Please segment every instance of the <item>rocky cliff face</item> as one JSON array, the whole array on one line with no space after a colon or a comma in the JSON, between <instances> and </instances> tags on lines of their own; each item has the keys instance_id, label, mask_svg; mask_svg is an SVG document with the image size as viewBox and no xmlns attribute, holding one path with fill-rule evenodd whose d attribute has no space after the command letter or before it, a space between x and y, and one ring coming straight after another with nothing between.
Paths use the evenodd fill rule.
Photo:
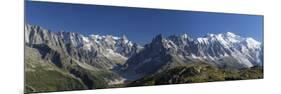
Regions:
<instances>
[{"instance_id":1,"label":"rocky cliff face","mask_svg":"<svg viewBox=\"0 0 281 94\"><path fill-rule=\"evenodd\" d=\"M26 25L25 30L25 40L26 45L32 47L36 47L42 51L47 47L51 49L55 50L59 52L65 56L70 58L75 59L80 62L87 63L101 69L111 69L117 65L115 64L121 64L123 63L130 57L134 54L138 52L142 47L138 45L135 43L133 43L126 38L126 36L121 37L117 37L109 35L104 36L96 35L85 36L80 34L69 32L51 32L39 26Z\"/></svg>"},{"instance_id":2,"label":"rocky cliff face","mask_svg":"<svg viewBox=\"0 0 281 94\"><path fill-rule=\"evenodd\" d=\"M121 37L117 37L109 35L104 36L96 35L85 36L77 33L67 32L52 32L39 26L29 25L25 25L25 57L26 73L28 81L27 80L26 87L30 92L51 91L55 91L59 89L64 90L83 89L104 88L108 87L112 84L118 84L123 82L124 78L119 75L112 70L115 66L121 65L130 57L139 51L142 47L128 40L125 36ZM64 81L59 81L60 79L64 79L71 82L68 83ZM68 84L74 85L75 86L70 88ZM52 81L48 80L45 79L52 79ZM51 88L44 88L46 87L53 87Z\"/></svg>"},{"instance_id":3,"label":"rocky cliff face","mask_svg":"<svg viewBox=\"0 0 281 94\"><path fill-rule=\"evenodd\" d=\"M143 50L137 54L128 59L124 66L124 71L132 75L140 75L136 77L136 78L155 73L172 68L177 66L181 66L189 63L201 61L206 62L212 65L216 66L220 68L234 69L249 68L255 66L262 66L263 64L262 59L260 58L262 54L262 50L261 43L251 38L244 38L240 36L234 34L230 32L220 34L209 34L203 37L198 37L200 38L193 39L186 34L179 36L172 35L165 38L161 35L156 36L152 41L152 42L144 46Z\"/></svg>"}]
</instances>

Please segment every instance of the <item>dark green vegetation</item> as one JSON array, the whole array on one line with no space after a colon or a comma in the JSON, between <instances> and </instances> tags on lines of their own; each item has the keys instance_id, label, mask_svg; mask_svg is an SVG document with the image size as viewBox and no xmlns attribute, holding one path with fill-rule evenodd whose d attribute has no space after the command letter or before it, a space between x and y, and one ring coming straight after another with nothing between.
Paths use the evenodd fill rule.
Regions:
<instances>
[{"instance_id":1,"label":"dark green vegetation","mask_svg":"<svg viewBox=\"0 0 281 94\"><path fill-rule=\"evenodd\" d=\"M263 69L260 67L255 67L244 69L235 70L233 69L220 69L214 66L209 65L204 63L192 63L185 66L181 66L177 67L158 73L148 76L146 76L140 79L131 82L126 86L140 86L159 85L173 84L190 83L208 82L219 81L237 80L254 79L262 79L263 77Z\"/></svg>"}]
</instances>

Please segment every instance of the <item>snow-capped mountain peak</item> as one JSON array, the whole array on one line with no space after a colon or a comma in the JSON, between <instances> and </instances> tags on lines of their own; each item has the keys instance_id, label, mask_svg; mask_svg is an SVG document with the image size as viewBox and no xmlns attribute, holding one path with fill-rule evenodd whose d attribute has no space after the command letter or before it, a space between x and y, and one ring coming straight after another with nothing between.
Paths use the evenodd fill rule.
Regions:
<instances>
[{"instance_id":1,"label":"snow-capped mountain peak","mask_svg":"<svg viewBox=\"0 0 281 94\"><path fill-rule=\"evenodd\" d=\"M153 66L154 62L160 62L164 65L163 68L171 67L169 66L174 64L170 64L172 60L176 60L177 64L182 63L189 61L203 61L211 63L224 68L247 68L255 66L261 65L262 61L260 57L261 53L261 49L256 49L261 47L260 43L252 38L244 38L235 34L230 32L225 33L217 34L208 34L205 36L197 38L193 40L182 40L188 36L185 34L177 36L175 35L164 37L160 34L153 38L152 42L145 46L141 52L134 57L130 58L127 62L129 67L133 67L128 69L129 70L134 69L139 70L138 67L143 65L148 66ZM171 60L166 60L167 58L174 58ZM145 58L145 56L149 56L149 58ZM160 61L160 58L165 59ZM164 64L166 61L167 65ZM160 65L157 67L162 67ZM252 48L255 48L253 51Z\"/></svg>"},{"instance_id":2,"label":"snow-capped mountain peak","mask_svg":"<svg viewBox=\"0 0 281 94\"><path fill-rule=\"evenodd\" d=\"M206 37L214 37L215 35L216 34L208 33Z\"/></svg>"},{"instance_id":3,"label":"snow-capped mountain peak","mask_svg":"<svg viewBox=\"0 0 281 94\"><path fill-rule=\"evenodd\" d=\"M89 35L90 38L95 39L102 39L102 36L98 35L97 35L91 34L93 35Z\"/></svg>"},{"instance_id":4,"label":"snow-capped mountain peak","mask_svg":"<svg viewBox=\"0 0 281 94\"><path fill-rule=\"evenodd\" d=\"M226 32L225 36L226 35L228 37L236 37L237 35L231 32Z\"/></svg>"},{"instance_id":5,"label":"snow-capped mountain peak","mask_svg":"<svg viewBox=\"0 0 281 94\"><path fill-rule=\"evenodd\" d=\"M252 48L259 49L261 45L261 43L253 39L254 38L248 37L250 38L246 38L245 41L245 46L246 44L248 48Z\"/></svg>"},{"instance_id":6,"label":"snow-capped mountain peak","mask_svg":"<svg viewBox=\"0 0 281 94\"><path fill-rule=\"evenodd\" d=\"M184 33L186 34L181 35L181 37L185 39L189 38L188 34Z\"/></svg>"},{"instance_id":7,"label":"snow-capped mountain peak","mask_svg":"<svg viewBox=\"0 0 281 94\"><path fill-rule=\"evenodd\" d=\"M139 45L130 41L126 36L121 37L117 37L112 35L98 35L94 34L86 36L84 35L72 32L52 32L39 26L27 25L25 27L25 36L26 44L29 45L45 45L52 48L53 49L58 49L58 50L63 52L64 51L66 55L68 55L78 60L82 60L79 62L86 62L90 64L97 62L103 62L100 64L96 64L102 66L100 67L112 68L113 65L114 67L114 62L124 63L125 60L139 51L142 47Z\"/></svg>"}]
</instances>

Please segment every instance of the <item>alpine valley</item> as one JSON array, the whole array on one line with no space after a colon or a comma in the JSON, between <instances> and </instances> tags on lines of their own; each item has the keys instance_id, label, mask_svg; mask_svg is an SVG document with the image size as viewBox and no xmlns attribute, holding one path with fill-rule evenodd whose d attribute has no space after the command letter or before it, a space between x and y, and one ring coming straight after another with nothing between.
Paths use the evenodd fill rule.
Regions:
<instances>
[{"instance_id":1,"label":"alpine valley","mask_svg":"<svg viewBox=\"0 0 281 94\"><path fill-rule=\"evenodd\" d=\"M74 90L95 89L121 87L155 85L205 82L233 80L256 79L263 79L263 44L250 37L242 37L233 33L229 32L218 34L207 34L201 37L193 38L187 34L164 36L160 34L155 36L150 42L144 45L140 45L130 40L124 35L120 37L109 35L84 35L72 32L53 32L40 26L25 24L25 42L24 46L25 50L25 93L38 92L45 92L69 90Z\"/></svg>"}]
</instances>

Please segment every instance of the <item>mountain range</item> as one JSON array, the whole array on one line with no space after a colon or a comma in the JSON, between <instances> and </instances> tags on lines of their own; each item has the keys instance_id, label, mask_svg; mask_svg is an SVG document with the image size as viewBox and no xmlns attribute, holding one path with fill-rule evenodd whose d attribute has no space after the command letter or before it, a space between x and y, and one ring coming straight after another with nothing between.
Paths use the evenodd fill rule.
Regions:
<instances>
[{"instance_id":1,"label":"mountain range","mask_svg":"<svg viewBox=\"0 0 281 94\"><path fill-rule=\"evenodd\" d=\"M87 36L72 32L54 32L39 26L26 24L25 27L25 63L26 83L25 89L29 92L54 91L60 90L91 89L115 87L117 85L124 84L128 84L128 87L135 84L131 84L141 79L142 80L145 78L161 74L161 79L163 73L173 71L175 70L175 68L197 64L201 66L206 64L214 68L205 68L212 70L241 70L254 68L255 67L263 67L263 44L250 37L243 37L230 32L218 34L207 34L203 37L193 38L187 34L164 36L160 34L155 36L151 41L151 42L144 45L140 45L130 40L124 35L122 37L118 37L110 35L89 35ZM191 67L179 69L185 71Z\"/></svg>"}]
</instances>

